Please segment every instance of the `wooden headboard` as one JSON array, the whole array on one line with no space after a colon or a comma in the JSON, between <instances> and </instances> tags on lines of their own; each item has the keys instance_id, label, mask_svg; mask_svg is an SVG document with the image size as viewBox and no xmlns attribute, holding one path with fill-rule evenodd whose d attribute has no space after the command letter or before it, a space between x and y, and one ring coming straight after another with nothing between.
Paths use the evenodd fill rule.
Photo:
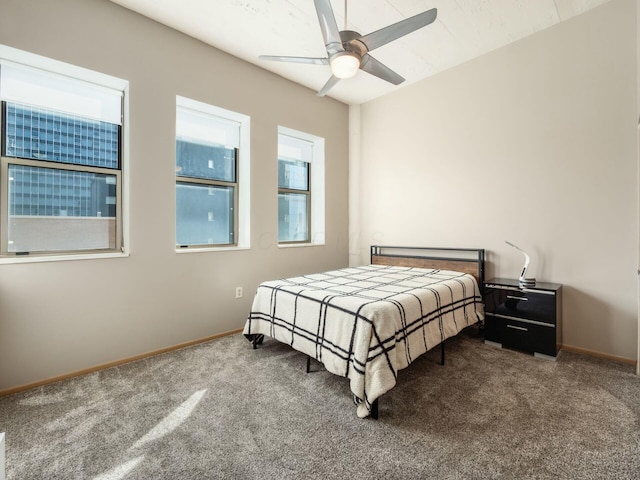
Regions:
<instances>
[{"instance_id":1,"label":"wooden headboard","mask_svg":"<svg viewBox=\"0 0 640 480\"><path fill-rule=\"evenodd\" d=\"M475 277L482 292L484 277L484 249L416 247L382 246L371 246L371 264L450 270L470 274Z\"/></svg>"}]
</instances>

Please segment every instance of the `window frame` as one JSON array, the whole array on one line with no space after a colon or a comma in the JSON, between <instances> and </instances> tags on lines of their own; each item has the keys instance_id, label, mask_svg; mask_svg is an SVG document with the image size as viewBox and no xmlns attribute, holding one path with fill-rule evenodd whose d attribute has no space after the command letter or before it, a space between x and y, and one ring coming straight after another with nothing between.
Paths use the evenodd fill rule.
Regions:
<instances>
[{"instance_id":1,"label":"window frame","mask_svg":"<svg viewBox=\"0 0 640 480\"><path fill-rule=\"evenodd\" d=\"M176 116L179 108L193 111L199 114L219 119L224 122L230 122L237 123L239 128L239 146L233 147L235 152L234 167L235 177L233 182L195 177L181 176L175 172L174 201L174 243L176 253L202 252L232 250L242 250L250 248L250 175L249 169L250 147L250 116L206 103L176 95ZM178 183L213 186L234 187L233 236L234 243L195 244L183 245L177 243L177 187ZM176 129L174 139L174 150L178 142L177 125L177 118L176 118ZM174 169L177 165L177 153L174 159Z\"/></svg>"},{"instance_id":2,"label":"window frame","mask_svg":"<svg viewBox=\"0 0 640 480\"><path fill-rule=\"evenodd\" d=\"M280 161L281 157L279 150L280 140L280 135L288 136L293 138L311 143L312 151L310 162L305 160L282 157L283 160L292 160L305 161L308 165L308 171L307 186L309 195L307 201L307 240L279 241L279 220L277 225L276 234L277 245L281 248L313 246L320 246L325 244L325 139L319 136L279 125L277 129L277 160ZM278 193L303 193L303 190L287 189L281 189L277 182Z\"/></svg>"},{"instance_id":3,"label":"window frame","mask_svg":"<svg viewBox=\"0 0 640 480\"><path fill-rule=\"evenodd\" d=\"M235 182L212 179L205 179L198 177L183 176L176 173L176 185L181 184L214 187L218 186L220 187L233 188L233 223L232 236L234 241L230 243L202 244L190 244L186 245L178 244L176 239L176 249L198 249L216 247L228 247L237 246L238 231L238 207L237 209L239 195L238 180L238 164L239 148L234 148L235 153L234 160L234 174ZM177 208L176 210L176 237L177 235Z\"/></svg>"},{"instance_id":4,"label":"window frame","mask_svg":"<svg viewBox=\"0 0 640 480\"><path fill-rule=\"evenodd\" d=\"M286 187L281 187L278 183L278 197L282 194L289 194L304 195L306 198L306 221L306 238L302 240L279 240L280 234L278 230L278 243L282 245L301 244L307 244L311 242L312 220L312 211L311 207L312 203L311 178L312 165L311 161L298 160L296 159L282 158L278 154L278 168L280 160L285 161L291 160L296 161L301 161L307 164L307 181L306 183L307 187L305 190Z\"/></svg>"},{"instance_id":5,"label":"window frame","mask_svg":"<svg viewBox=\"0 0 640 480\"><path fill-rule=\"evenodd\" d=\"M8 101L2 100L0 104L0 256L0 264L13 263L105 258L128 256L128 101L129 85L128 81L59 61L2 45L0 45L0 64L13 65L62 77L67 77L72 81L88 83L98 88L104 88L120 93L120 123L118 127L118 168L114 168L77 164L52 160L41 160L22 157L5 156L7 123L6 113ZM86 173L94 173L116 177L115 212L115 248L97 248L58 250L43 250L24 252L8 252L9 240L9 169L11 165L50 169L56 171L76 171ZM47 105L34 105L35 108L48 109Z\"/></svg>"},{"instance_id":6,"label":"window frame","mask_svg":"<svg viewBox=\"0 0 640 480\"><path fill-rule=\"evenodd\" d=\"M4 258L26 256L40 256L90 254L123 252L123 240L121 220L122 216L122 174L121 169L113 169L62 163L62 162L43 161L21 158L0 156L0 173L2 197L0 201L0 225L4 226L2 235L0 237L0 255ZM52 250L21 252L8 252L8 240L9 200L8 196L9 190L9 168L12 165L49 169L57 171L72 171L84 173L94 173L116 177L116 189L115 244L114 248L92 249Z\"/></svg>"}]
</instances>

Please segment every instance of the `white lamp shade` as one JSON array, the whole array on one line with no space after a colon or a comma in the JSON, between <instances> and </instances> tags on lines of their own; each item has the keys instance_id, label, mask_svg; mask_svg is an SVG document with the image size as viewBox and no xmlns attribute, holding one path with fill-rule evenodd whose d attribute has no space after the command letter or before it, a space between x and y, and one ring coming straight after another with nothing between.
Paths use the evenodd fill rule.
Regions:
<instances>
[{"instance_id":1,"label":"white lamp shade","mask_svg":"<svg viewBox=\"0 0 640 480\"><path fill-rule=\"evenodd\" d=\"M356 55L350 52L344 52L334 55L330 60L330 64L332 72L335 77L343 79L355 76L360 66L360 58Z\"/></svg>"}]
</instances>

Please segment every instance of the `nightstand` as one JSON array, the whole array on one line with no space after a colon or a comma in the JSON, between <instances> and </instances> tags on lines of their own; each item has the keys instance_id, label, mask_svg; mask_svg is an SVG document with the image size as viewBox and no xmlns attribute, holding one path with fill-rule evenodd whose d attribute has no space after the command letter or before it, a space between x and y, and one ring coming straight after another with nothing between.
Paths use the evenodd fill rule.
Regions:
<instances>
[{"instance_id":1,"label":"nightstand","mask_svg":"<svg viewBox=\"0 0 640 480\"><path fill-rule=\"evenodd\" d=\"M485 343L497 346L527 351L537 356L555 360L562 338L562 284L539 282L533 287L520 287L517 279L495 278L484 283L485 318Z\"/></svg>"}]
</instances>

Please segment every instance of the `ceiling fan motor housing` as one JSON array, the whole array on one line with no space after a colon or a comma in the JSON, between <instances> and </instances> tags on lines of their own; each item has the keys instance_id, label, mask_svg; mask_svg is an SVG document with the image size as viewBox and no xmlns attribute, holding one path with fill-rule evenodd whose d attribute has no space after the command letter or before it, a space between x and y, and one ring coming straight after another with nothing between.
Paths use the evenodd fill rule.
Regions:
<instances>
[{"instance_id":1,"label":"ceiling fan motor housing","mask_svg":"<svg viewBox=\"0 0 640 480\"><path fill-rule=\"evenodd\" d=\"M366 46L360 41L357 39L362 36L360 33L350 30L344 30L339 32L343 47L347 51L352 52L356 54L361 58L368 50Z\"/></svg>"}]
</instances>

